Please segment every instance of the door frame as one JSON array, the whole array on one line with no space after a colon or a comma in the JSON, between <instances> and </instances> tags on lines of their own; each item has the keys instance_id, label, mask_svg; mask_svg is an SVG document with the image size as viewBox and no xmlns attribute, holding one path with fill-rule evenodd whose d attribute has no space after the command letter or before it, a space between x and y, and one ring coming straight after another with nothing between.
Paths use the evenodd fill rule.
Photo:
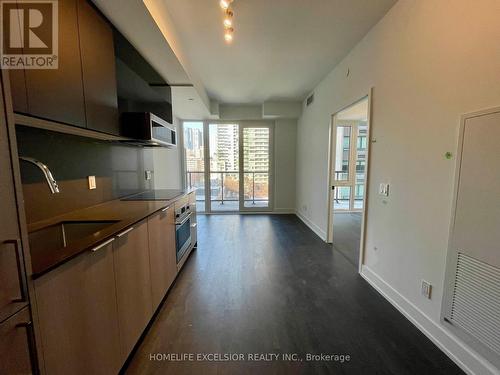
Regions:
<instances>
[{"instance_id":1,"label":"door frame","mask_svg":"<svg viewBox=\"0 0 500 375\"><path fill-rule=\"evenodd\" d=\"M336 140L334 139L335 133L335 118L337 114L350 107L364 100L368 100L367 107L367 142L365 170L365 185L363 195L363 203L361 228L358 271L361 272L362 265L364 264L365 244L365 232L367 221L367 215L369 199L369 185L371 149L371 143L376 141L371 139L372 129L372 96L373 88L370 88L366 94L353 101L335 112L330 117L328 153L328 169L327 173L328 177L327 194L327 243L333 243L333 224L334 226L333 218L334 214L333 209L332 189L334 178L333 169L335 156Z\"/></svg>"}]
</instances>

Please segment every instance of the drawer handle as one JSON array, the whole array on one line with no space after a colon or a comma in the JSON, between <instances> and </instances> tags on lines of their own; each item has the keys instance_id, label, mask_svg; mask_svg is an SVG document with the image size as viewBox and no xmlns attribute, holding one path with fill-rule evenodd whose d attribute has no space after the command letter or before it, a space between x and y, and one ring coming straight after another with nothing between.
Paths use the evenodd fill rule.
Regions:
<instances>
[{"instance_id":1,"label":"drawer handle","mask_svg":"<svg viewBox=\"0 0 500 375\"><path fill-rule=\"evenodd\" d=\"M18 275L20 291L21 297L12 299L12 303L27 302L27 298L24 284L23 271L23 265L21 261L21 256L20 252L21 248L20 241L19 239L14 239L12 240L7 240L3 241L3 244L10 244L14 245L15 249L16 260L17 266Z\"/></svg>"},{"instance_id":2,"label":"drawer handle","mask_svg":"<svg viewBox=\"0 0 500 375\"><path fill-rule=\"evenodd\" d=\"M106 246L111 243L116 239L114 237L106 241L91 249L92 252L95 252Z\"/></svg>"},{"instance_id":3,"label":"drawer handle","mask_svg":"<svg viewBox=\"0 0 500 375\"><path fill-rule=\"evenodd\" d=\"M170 207L171 206L168 206L164 208L160 211L162 212L166 212Z\"/></svg>"},{"instance_id":4,"label":"drawer handle","mask_svg":"<svg viewBox=\"0 0 500 375\"><path fill-rule=\"evenodd\" d=\"M120 238L133 230L134 230L134 227L131 227L122 232L117 235L118 238Z\"/></svg>"}]
</instances>

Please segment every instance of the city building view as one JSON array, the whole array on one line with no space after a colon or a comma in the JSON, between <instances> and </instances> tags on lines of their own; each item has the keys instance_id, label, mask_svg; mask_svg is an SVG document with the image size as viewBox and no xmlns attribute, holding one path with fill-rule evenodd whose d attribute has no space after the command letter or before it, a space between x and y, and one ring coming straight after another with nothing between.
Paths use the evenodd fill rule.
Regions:
<instances>
[{"instance_id":1,"label":"city building view","mask_svg":"<svg viewBox=\"0 0 500 375\"><path fill-rule=\"evenodd\" d=\"M255 207L266 208L269 204L270 135L269 127L244 127L242 133L242 152L243 170L240 170L240 130L238 124L208 124L208 130L209 148L208 153L209 159L205 162L204 133L204 124L200 122L184 122L184 139L187 186L197 188L197 208L202 211L206 210L205 199L205 168L209 169L210 182L209 186L211 209L218 210L237 211L239 207L240 193L240 177L243 178L243 193L244 207L250 208Z\"/></svg>"}]
</instances>

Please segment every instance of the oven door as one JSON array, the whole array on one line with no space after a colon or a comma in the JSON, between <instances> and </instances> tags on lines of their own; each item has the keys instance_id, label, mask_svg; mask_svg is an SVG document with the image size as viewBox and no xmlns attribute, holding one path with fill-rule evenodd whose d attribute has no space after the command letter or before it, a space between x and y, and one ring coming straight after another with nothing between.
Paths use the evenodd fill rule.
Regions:
<instances>
[{"instance_id":1,"label":"oven door","mask_svg":"<svg viewBox=\"0 0 500 375\"><path fill-rule=\"evenodd\" d=\"M191 213L187 214L181 221L176 222L176 260L178 264L181 259L183 255L188 249L191 244Z\"/></svg>"}]
</instances>

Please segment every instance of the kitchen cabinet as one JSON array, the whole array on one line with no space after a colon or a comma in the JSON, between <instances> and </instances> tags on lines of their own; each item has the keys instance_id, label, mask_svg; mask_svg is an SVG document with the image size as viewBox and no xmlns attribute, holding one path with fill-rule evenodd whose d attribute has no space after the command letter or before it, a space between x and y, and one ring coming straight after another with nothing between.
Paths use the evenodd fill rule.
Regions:
<instances>
[{"instance_id":1,"label":"kitchen cabinet","mask_svg":"<svg viewBox=\"0 0 500 375\"><path fill-rule=\"evenodd\" d=\"M113 253L115 268L115 275L117 296L118 316L121 344L121 354L123 361L127 357L143 332L152 316L152 308L151 285L149 256L147 220L139 224L129 228L119 234L113 244Z\"/></svg>"},{"instance_id":2,"label":"kitchen cabinet","mask_svg":"<svg viewBox=\"0 0 500 375\"><path fill-rule=\"evenodd\" d=\"M188 195L190 209L192 213L191 216L191 242L193 247L196 245L197 241L197 223L196 202L196 192L193 192Z\"/></svg>"},{"instance_id":3,"label":"kitchen cabinet","mask_svg":"<svg viewBox=\"0 0 500 375\"><path fill-rule=\"evenodd\" d=\"M119 129L117 92L113 35L111 26L87 0L78 0L78 23L82 66L83 86L84 92L87 128L107 133L118 135Z\"/></svg>"},{"instance_id":4,"label":"kitchen cabinet","mask_svg":"<svg viewBox=\"0 0 500 375\"><path fill-rule=\"evenodd\" d=\"M40 69L12 70L11 78L12 94L14 111L20 113L112 134L119 135L119 129L115 59L112 27L87 0L59 0L58 5L59 32L58 69Z\"/></svg>"},{"instance_id":5,"label":"kitchen cabinet","mask_svg":"<svg viewBox=\"0 0 500 375\"><path fill-rule=\"evenodd\" d=\"M151 283L153 310L156 310L175 278L177 273L176 260L175 237L175 212L172 206L153 216L148 219L148 229L150 257Z\"/></svg>"},{"instance_id":6,"label":"kitchen cabinet","mask_svg":"<svg viewBox=\"0 0 500 375\"><path fill-rule=\"evenodd\" d=\"M45 367L47 374L107 374L118 373L121 366L117 302L114 274L113 244L109 244L94 251L88 251L36 279L34 283Z\"/></svg>"},{"instance_id":7,"label":"kitchen cabinet","mask_svg":"<svg viewBox=\"0 0 500 375\"><path fill-rule=\"evenodd\" d=\"M2 94L0 98L0 205L2 211L0 218L0 322L4 320L17 311L25 307L28 303L24 272L24 265L20 235L15 192L14 187L14 180L7 128L5 108Z\"/></svg>"},{"instance_id":8,"label":"kitchen cabinet","mask_svg":"<svg viewBox=\"0 0 500 375\"><path fill-rule=\"evenodd\" d=\"M25 69L26 84L28 103L28 114L81 127L86 127L85 115L84 96L82 77L82 67L79 43L77 9L77 0L58 0L59 48L58 69Z\"/></svg>"},{"instance_id":9,"label":"kitchen cabinet","mask_svg":"<svg viewBox=\"0 0 500 375\"><path fill-rule=\"evenodd\" d=\"M0 324L0 374L27 374L38 373L34 339L33 328L28 307L25 308Z\"/></svg>"}]
</instances>

